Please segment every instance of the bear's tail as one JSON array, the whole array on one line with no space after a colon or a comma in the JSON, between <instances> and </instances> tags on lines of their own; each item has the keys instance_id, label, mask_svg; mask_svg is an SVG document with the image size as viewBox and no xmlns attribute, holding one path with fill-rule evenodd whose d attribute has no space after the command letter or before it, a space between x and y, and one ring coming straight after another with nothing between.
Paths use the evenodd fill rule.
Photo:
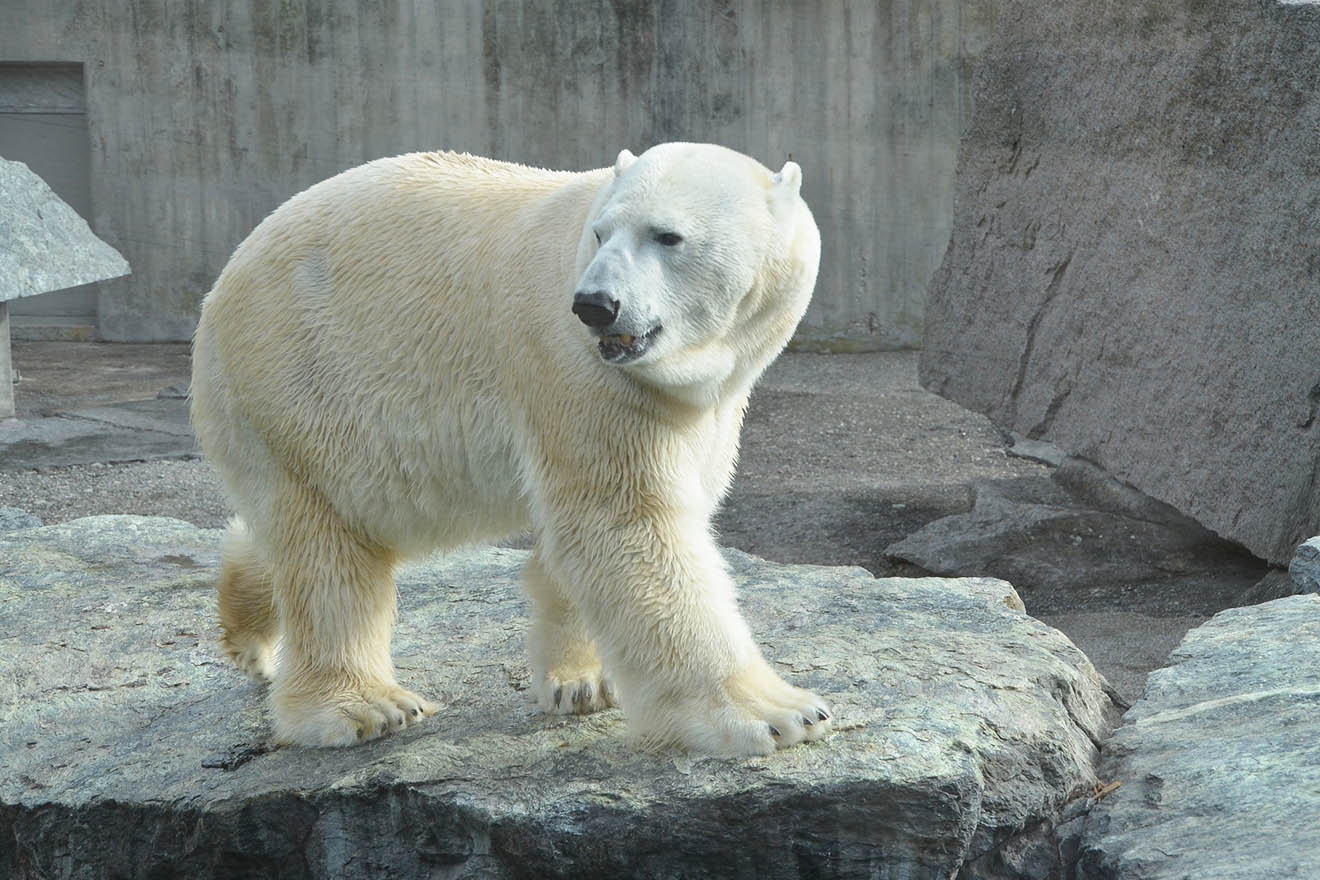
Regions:
<instances>
[{"instance_id":1,"label":"bear's tail","mask_svg":"<svg viewBox=\"0 0 1320 880\"><path fill-rule=\"evenodd\" d=\"M279 637L278 618L274 604L272 577L269 568L262 559L251 531L243 520L236 515L228 524L222 551L222 565L218 586L219 613L222 629L221 643L237 665L255 678L269 682L274 677L276 644Z\"/></svg>"}]
</instances>

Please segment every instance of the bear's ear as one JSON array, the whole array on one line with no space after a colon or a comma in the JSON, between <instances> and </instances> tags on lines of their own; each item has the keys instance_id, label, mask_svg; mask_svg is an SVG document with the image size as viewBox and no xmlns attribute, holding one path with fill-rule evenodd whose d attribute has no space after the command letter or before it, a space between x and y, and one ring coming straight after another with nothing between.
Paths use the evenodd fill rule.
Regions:
<instances>
[{"instance_id":1,"label":"bear's ear","mask_svg":"<svg viewBox=\"0 0 1320 880\"><path fill-rule=\"evenodd\" d=\"M636 161L636 157L632 152L625 148L619 153L614 166L614 170L616 177L621 175Z\"/></svg>"},{"instance_id":2,"label":"bear's ear","mask_svg":"<svg viewBox=\"0 0 1320 880\"><path fill-rule=\"evenodd\" d=\"M781 170L772 176L772 184L777 193L795 196L799 194L801 182L801 170L799 165L792 161L787 161Z\"/></svg>"}]
</instances>

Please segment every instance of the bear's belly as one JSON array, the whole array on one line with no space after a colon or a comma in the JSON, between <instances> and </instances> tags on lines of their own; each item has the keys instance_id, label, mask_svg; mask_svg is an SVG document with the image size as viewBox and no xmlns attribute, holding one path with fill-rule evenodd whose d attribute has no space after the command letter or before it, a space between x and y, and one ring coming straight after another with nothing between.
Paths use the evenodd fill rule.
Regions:
<instances>
[{"instance_id":1,"label":"bear's belly","mask_svg":"<svg viewBox=\"0 0 1320 880\"><path fill-rule=\"evenodd\" d=\"M455 411L432 414L425 424L391 421L392 430L377 430L357 469L326 480L324 490L339 513L371 534L374 539L406 556L473 543L486 543L517 534L531 525L510 433L483 414Z\"/></svg>"}]
</instances>

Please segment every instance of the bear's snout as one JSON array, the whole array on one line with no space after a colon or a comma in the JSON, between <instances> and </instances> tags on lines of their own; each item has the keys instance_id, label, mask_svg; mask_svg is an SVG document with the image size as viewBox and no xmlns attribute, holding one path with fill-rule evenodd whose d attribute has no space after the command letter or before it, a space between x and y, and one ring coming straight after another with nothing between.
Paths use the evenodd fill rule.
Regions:
<instances>
[{"instance_id":1,"label":"bear's snout","mask_svg":"<svg viewBox=\"0 0 1320 880\"><path fill-rule=\"evenodd\" d=\"M616 320L619 309L619 301L612 298L606 292L598 290L589 292L580 291L575 293L571 310L586 326L598 329L607 327Z\"/></svg>"}]
</instances>

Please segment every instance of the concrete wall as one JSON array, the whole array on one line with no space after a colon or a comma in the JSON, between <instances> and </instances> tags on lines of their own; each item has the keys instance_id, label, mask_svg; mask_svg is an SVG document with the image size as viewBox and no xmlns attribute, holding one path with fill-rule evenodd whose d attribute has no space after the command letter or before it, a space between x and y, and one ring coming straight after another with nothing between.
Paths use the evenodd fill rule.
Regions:
<instances>
[{"instance_id":1,"label":"concrete wall","mask_svg":"<svg viewBox=\"0 0 1320 880\"><path fill-rule=\"evenodd\" d=\"M0 61L74 61L86 65L94 230L128 257L135 274L101 286L99 333L112 341L187 339L203 296L234 246L279 202L317 180L374 157L416 149L450 148L535 164L579 170L610 163L618 150L678 139L719 141L777 166L789 154L805 168L804 192L823 230L824 257L816 298L798 336L802 345L837 349L913 346L919 341L925 284L940 261L950 228L953 168L960 130L970 115L970 67L990 26L990 0L883 0L879 2L624 0L374 2L242 0L5 0Z\"/></svg>"}]
</instances>

